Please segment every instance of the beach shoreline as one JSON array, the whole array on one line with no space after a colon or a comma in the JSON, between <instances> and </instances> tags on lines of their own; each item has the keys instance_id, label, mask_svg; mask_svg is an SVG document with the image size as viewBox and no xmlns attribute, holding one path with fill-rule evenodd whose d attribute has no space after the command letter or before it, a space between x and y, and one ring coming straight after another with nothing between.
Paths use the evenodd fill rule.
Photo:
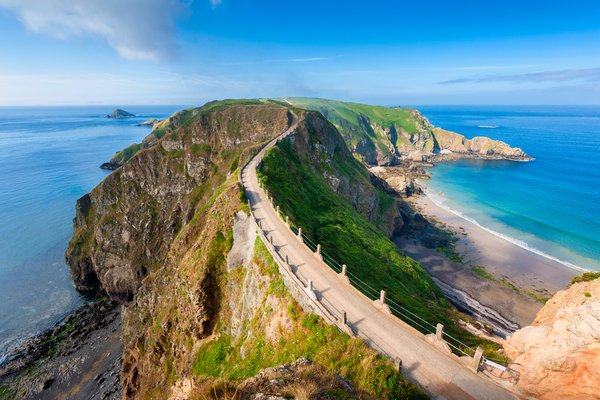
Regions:
<instances>
[{"instance_id":1,"label":"beach shoreline","mask_svg":"<svg viewBox=\"0 0 600 400\"><path fill-rule=\"evenodd\" d=\"M451 233L455 241L452 245L461 258L462 262L453 261L445 254L435 249L427 247L414 238L400 236L395 238L394 243L406 254L417 261L425 268L452 303L461 310L474 315L476 319L491 324L499 336L506 336L519 328L530 324L547 299L559 290L565 289L572 278L581 272L515 244L491 233L484 228L463 218L449 210L436 204L423 190L421 195L410 197L406 199L411 208L437 227Z\"/></svg>"},{"instance_id":2,"label":"beach shoreline","mask_svg":"<svg viewBox=\"0 0 600 400\"><path fill-rule=\"evenodd\" d=\"M546 290L550 294L565 288L574 276L581 275L585 270L569 267L558 261L516 244L507 239L492 233L485 228L470 221L435 203L425 191L412 204L419 213L434 219L453 232L458 239L454 246L461 255L466 265L473 266L484 266L486 270L497 278L507 278L514 282L517 287L528 290Z\"/></svg>"}]
</instances>

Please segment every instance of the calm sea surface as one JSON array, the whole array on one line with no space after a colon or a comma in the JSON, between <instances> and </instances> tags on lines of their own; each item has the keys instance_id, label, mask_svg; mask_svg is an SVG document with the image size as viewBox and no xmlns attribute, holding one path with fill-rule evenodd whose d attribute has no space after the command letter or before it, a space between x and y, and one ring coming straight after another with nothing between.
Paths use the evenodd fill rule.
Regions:
<instances>
[{"instance_id":1,"label":"calm sea surface","mask_svg":"<svg viewBox=\"0 0 600 400\"><path fill-rule=\"evenodd\" d=\"M560 261L566 265L600 271L600 107L461 107L423 106L418 108L435 125L464 134L469 138L476 136L488 136L521 148L537 160L528 163L500 161L467 160L440 164L432 169L432 180L426 183L429 193L436 202L514 243Z\"/></svg>"},{"instance_id":2,"label":"calm sea surface","mask_svg":"<svg viewBox=\"0 0 600 400\"><path fill-rule=\"evenodd\" d=\"M142 139L151 129L135 126L149 117L165 118L182 107L130 107L126 109L140 117L114 121L105 117L114 107L59 107L53 108L0 108L0 362L6 349L17 341L50 326L84 301L73 288L63 254L72 233L75 201L99 183L108 173L98 168L101 163L106 161L118 150Z\"/></svg>"}]
</instances>

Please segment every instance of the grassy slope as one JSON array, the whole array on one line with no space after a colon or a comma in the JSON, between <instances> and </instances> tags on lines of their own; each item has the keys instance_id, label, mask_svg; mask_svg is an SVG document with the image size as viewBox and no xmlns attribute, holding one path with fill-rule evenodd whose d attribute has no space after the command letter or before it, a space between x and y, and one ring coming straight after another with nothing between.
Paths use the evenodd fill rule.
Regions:
<instances>
[{"instance_id":1,"label":"grassy slope","mask_svg":"<svg viewBox=\"0 0 600 400\"><path fill-rule=\"evenodd\" d=\"M336 126L345 137L349 144L354 145L366 136L370 138L380 150L386 149L389 142L388 138L382 135L377 134L363 124L359 123L359 117L362 115L366 116L372 122L381 127L391 127L393 124L398 132L401 128L410 133L415 133L417 130L417 124L414 114L414 110L403 108L392 108L331 100L312 98L290 98L289 100L295 105L299 107L320 112L331 122ZM406 140L399 135L396 143L391 143L396 146Z\"/></svg>"},{"instance_id":2,"label":"grassy slope","mask_svg":"<svg viewBox=\"0 0 600 400\"><path fill-rule=\"evenodd\" d=\"M265 156L259 176L283 210L313 241L321 244L324 251L334 257L338 262L347 264L349 270L368 286L363 292L371 298L377 298L379 290L385 289L389 299L425 319L434 325L438 322L443 323L447 331L471 347L482 346L488 355L493 355L498 346L492 343L473 336L459 327L457 321L458 315L431 280L428 275L417 262L402 254L394 244L375 226L353 209L347 201L330 190L321 173L307 165L306 160L300 160L291 147L288 141L282 141ZM350 163L359 164L353 159Z\"/></svg>"},{"instance_id":3,"label":"grassy slope","mask_svg":"<svg viewBox=\"0 0 600 400\"><path fill-rule=\"evenodd\" d=\"M270 285L266 292L270 296L275 296L281 299L283 304L287 304L287 312L292 324L290 329L275 342L266 338L263 328L277 311L273 309L264 301L252 320L245 322L244 330L253 333L236 339L228 334L227 321L222 321L216 340L207 343L197 351L192 369L193 375L201 380L217 378L230 382L234 385L241 380L256 375L260 369L292 362L301 357L306 357L323 366L328 373L339 374L353 382L359 390L363 390L382 398L426 398L417 388L396 372L390 362L369 349L361 339L353 338L341 332L335 327L325 324L318 316L304 313L300 307L290 296L279 274L278 267L262 242L258 238L255 244L255 262L263 273L271 277ZM228 280L241 283L248 272L241 266L228 273ZM321 393L322 396L337 398L334 393Z\"/></svg>"}]
</instances>

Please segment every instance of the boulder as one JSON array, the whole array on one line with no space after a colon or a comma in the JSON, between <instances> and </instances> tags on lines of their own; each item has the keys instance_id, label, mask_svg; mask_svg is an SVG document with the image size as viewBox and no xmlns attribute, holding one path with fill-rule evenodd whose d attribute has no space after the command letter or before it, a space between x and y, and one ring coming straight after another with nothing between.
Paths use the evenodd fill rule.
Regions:
<instances>
[{"instance_id":1,"label":"boulder","mask_svg":"<svg viewBox=\"0 0 600 400\"><path fill-rule=\"evenodd\" d=\"M514 360L515 368L521 373L518 385L522 392L540 399L600 399L600 312L600 278L593 281L574 284L569 289L557 292L538 313L532 325L517 331L505 341L504 348L508 357Z\"/></svg>"}]
</instances>

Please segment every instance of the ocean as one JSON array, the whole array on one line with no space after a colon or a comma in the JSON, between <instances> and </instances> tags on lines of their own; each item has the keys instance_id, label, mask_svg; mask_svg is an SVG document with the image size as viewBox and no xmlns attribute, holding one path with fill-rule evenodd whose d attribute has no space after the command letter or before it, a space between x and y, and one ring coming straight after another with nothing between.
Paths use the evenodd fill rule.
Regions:
<instances>
[{"instance_id":1,"label":"ocean","mask_svg":"<svg viewBox=\"0 0 600 400\"><path fill-rule=\"evenodd\" d=\"M164 118L181 108L176 106L164 107L127 107L138 117L120 120L104 118L116 107L88 107L0 108L0 354L0 362L10 346L53 325L86 300L74 290L64 258L64 253L71 235L76 200L97 185L110 172L99 169L100 164L109 160L116 151L142 139L151 129L135 126L150 117Z\"/></svg>"},{"instance_id":2,"label":"ocean","mask_svg":"<svg viewBox=\"0 0 600 400\"><path fill-rule=\"evenodd\" d=\"M558 261L571 268L600 271L600 107L496 106L483 107L451 106L416 106L434 125L463 134L467 137L485 136L504 141L523 150L537 159L532 162L520 162L485 160L465 160L441 163L431 169L432 180L426 182L427 192L434 202L483 227L494 234L539 254Z\"/></svg>"}]
</instances>

